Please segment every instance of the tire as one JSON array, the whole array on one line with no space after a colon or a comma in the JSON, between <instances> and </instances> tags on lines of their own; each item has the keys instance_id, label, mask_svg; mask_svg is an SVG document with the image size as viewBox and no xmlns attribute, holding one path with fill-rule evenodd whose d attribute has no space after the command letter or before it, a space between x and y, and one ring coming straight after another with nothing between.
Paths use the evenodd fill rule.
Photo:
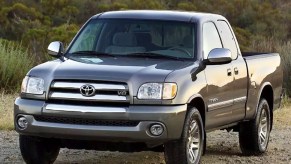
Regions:
<instances>
[{"instance_id":1,"label":"tire","mask_svg":"<svg viewBox=\"0 0 291 164\"><path fill-rule=\"evenodd\" d=\"M60 148L57 143L50 139L46 139L37 137L33 137L22 135L19 136L19 141L21 153L24 160L27 164L52 164L56 159L59 153Z\"/></svg>"},{"instance_id":2,"label":"tire","mask_svg":"<svg viewBox=\"0 0 291 164\"><path fill-rule=\"evenodd\" d=\"M248 155L259 155L264 153L267 149L269 140L271 123L270 112L270 110L268 102L263 98L262 98L259 103L256 116L255 119L247 122L241 123L240 128L239 134L239 138L240 148L243 154Z\"/></svg>"},{"instance_id":3,"label":"tire","mask_svg":"<svg viewBox=\"0 0 291 164\"><path fill-rule=\"evenodd\" d=\"M200 159L203 152L204 144L204 131L203 122L200 114L197 108L191 108L188 112L185 121L183 129L181 138L178 140L172 141L165 143L165 160L167 164L196 164L200 162Z\"/></svg>"}]
</instances>

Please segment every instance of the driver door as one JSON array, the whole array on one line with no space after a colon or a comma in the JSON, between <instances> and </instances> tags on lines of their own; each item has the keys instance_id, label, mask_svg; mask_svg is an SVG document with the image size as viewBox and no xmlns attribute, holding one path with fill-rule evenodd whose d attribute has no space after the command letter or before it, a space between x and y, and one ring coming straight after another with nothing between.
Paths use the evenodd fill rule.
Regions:
<instances>
[{"instance_id":1,"label":"driver door","mask_svg":"<svg viewBox=\"0 0 291 164\"><path fill-rule=\"evenodd\" d=\"M207 83L207 94L205 98L207 106L206 125L206 129L210 129L218 127L226 124L232 122L230 117L232 113L233 98L232 94L233 90L232 84L234 77L232 70L232 62L225 64L206 65L205 71L205 75ZM205 58L207 58L210 51L215 48L223 48L221 40L216 27L213 22L208 22L203 24L203 50Z\"/></svg>"}]
</instances>

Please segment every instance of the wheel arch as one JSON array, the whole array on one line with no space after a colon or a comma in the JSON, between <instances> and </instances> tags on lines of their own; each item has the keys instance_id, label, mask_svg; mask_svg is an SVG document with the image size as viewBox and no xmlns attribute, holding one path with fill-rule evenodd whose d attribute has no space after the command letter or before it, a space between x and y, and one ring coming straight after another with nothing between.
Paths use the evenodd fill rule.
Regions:
<instances>
[{"instance_id":1,"label":"wheel arch","mask_svg":"<svg viewBox=\"0 0 291 164\"><path fill-rule=\"evenodd\" d=\"M262 98L266 99L266 100L268 103L270 110L271 127L272 130L273 122L273 116L274 100L274 93L272 85L269 83L265 83L265 84L262 88L260 94L259 100L258 101L258 105L259 103Z\"/></svg>"},{"instance_id":2,"label":"wheel arch","mask_svg":"<svg viewBox=\"0 0 291 164\"><path fill-rule=\"evenodd\" d=\"M194 95L188 100L188 107L196 107L200 113L201 116L203 121L203 125L205 128L206 116L206 106L202 96L198 94Z\"/></svg>"}]
</instances>

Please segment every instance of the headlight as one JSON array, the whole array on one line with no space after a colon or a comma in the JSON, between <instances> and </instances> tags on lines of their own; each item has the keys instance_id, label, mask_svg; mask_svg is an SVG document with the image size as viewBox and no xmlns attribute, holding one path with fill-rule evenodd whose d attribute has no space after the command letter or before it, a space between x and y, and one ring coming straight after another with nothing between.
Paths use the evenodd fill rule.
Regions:
<instances>
[{"instance_id":1,"label":"headlight","mask_svg":"<svg viewBox=\"0 0 291 164\"><path fill-rule=\"evenodd\" d=\"M21 87L21 91L22 93L39 94L43 94L44 90L44 80L42 78L30 77L26 76L23 80Z\"/></svg>"},{"instance_id":2,"label":"headlight","mask_svg":"<svg viewBox=\"0 0 291 164\"><path fill-rule=\"evenodd\" d=\"M177 90L177 85L174 83L145 83L139 88L137 98L140 99L172 99L176 96Z\"/></svg>"},{"instance_id":3,"label":"headlight","mask_svg":"<svg viewBox=\"0 0 291 164\"><path fill-rule=\"evenodd\" d=\"M138 99L161 99L162 93L162 89L163 85L160 83L145 83L147 84L143 84L139 89L138 94Z\"/></svg>"}]
</instances>

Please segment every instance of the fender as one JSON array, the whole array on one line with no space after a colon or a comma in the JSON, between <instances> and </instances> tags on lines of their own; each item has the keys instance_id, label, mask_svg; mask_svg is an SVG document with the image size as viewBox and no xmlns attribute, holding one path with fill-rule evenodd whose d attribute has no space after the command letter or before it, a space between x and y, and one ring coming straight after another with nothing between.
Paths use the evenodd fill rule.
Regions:
<instances>
[{"instance_id":1,"label":"fender","mask_svg":"<svg viewBox=\"0 0 291 164\"><path fill-rule=\"evenodd\" d=\"M194 99L199 98L203 100L203 104L205 112L204 110L205 114L207 110L207 109L204 99L202 96L203 95L197 94L192 95L189 99L188 98L187 104L190 104Z\"/></svg>"},{"instance_id":2,"label":"fender","mask_svg":"<svg viewBox=\"0 0 291 164\"><path fill-rule=\"evenodd\" d=\"M254 112L255 113L251 114L250 118L246 118L249 119L254 119L256 117L259 103L262 93L263 89L267 86L271 86L272 89L273 87L270 82L264 82L261 86L258 92L256 99L257 99L256 103L256 107ZM273 98L274 100L274 97Z\"/></svg>"},{"instance_id":3,"label":"fender","mask_svg":"<svg viewBox=\"0 0 291 164\"><path fill-rule=\"evenodd\" d=\"M189 104L192 100L196 98L200 98L204 100L202 96L199 94L195 94L193 95L188 99L187 104Z\"/></svg>"}]
</instances>

